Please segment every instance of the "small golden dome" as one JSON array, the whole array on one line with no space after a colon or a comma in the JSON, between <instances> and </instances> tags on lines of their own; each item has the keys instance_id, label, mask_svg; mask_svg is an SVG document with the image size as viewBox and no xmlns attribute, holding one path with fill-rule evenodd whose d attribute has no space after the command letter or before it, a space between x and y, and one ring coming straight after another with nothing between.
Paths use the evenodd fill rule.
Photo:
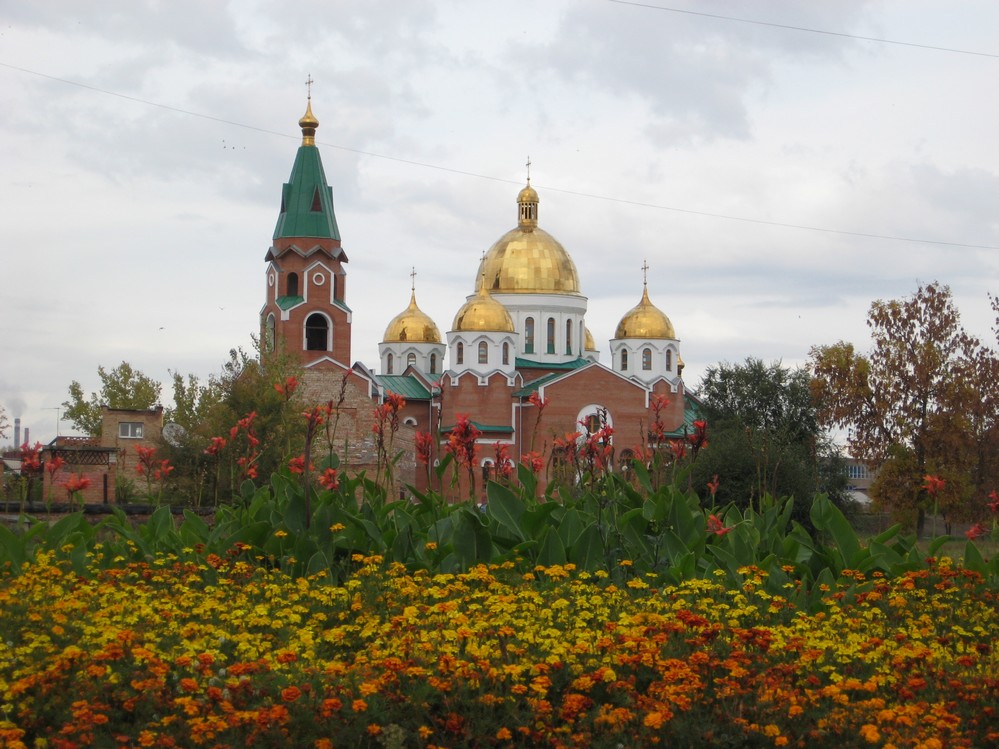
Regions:
<instances>
[{"instance_id":1,"label":"small golden dome","mask_svg":"<svg viewBox=\"0 0 999 749\"><path fill-rule=\"evenodd\" d=\"M303 137L302 145L315 145L315 132L319 125L318 119L314 115L311 109L311 96L308 100L306 112L299 121L299 125L302 129Z\"/></svg>"},{"instance_id":2,"label":"small golden dome","mask_svg":"<svg viewBox=\"0 0 999 749\"><path fill-rule=\"evenodd\" d=\"M640 303L633 308L622 318L617 327L615 334L616 339L676 339L674 327L669 319L663 312L653 305L649 299L646 286L643 290L643 295Z\"/></svg>"},{"instance_id":3,"label":"small golden dome","mask_svg":"<svg viewBox=\"0 0 999 749\"><path fill-rule=\"evenodd\" d=\"M400 342L419 343L429 343L440 344L442 339L438 328L431 318L418 307L415 298L415 291L412 291L409 306L391 321L385 331L383 342L390 343Z\"/></svg>"},{"instance_id":4,"label":"small golden dome","mask_svg":"<svg viewBox=\"0 0 999 749\"><path fill-rule=\"evenodd\" d=\"M518 195L519 215L518 226L501 237L482 258L477 275L476 290L484 283L491 293L525 293L580 294L580 286L577 271L573 261L563 246L548 233L537 227L537 207L538 199L536 191L528 184Z\"/></svg>"},{"instance_id":5,"label":"small golden dome","mask_svg":"<svg viewBox=\"0 0 999 749\"><path fill-rule=\"evenodd\" d=\"M514 332L514 326L509 313L504 306L490 296L488 291L480 285L477 295L463 305L454 318L452 330L462 332Z\"/></svg>"},{"instance_id":6,"label":"small golden dome","mask_svg":"<svg viewBox=\"0 0 999 749\"><path fill-rule=\"evenodd\" d=\"M584 350L593 352L598 351L595 342L594 338L591 332L588 327L584 327Z\"/></svg>"}]
</instances>

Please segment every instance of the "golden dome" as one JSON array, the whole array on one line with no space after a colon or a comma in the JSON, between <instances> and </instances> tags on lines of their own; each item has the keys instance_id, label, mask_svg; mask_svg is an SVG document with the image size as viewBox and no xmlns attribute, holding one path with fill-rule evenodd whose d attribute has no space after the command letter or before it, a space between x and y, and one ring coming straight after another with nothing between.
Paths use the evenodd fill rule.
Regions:
<instances>
[{"instance_id":1,"label":"golden dome","mask_svg":"<svg viewBox=\"0 0 999 749\"><path fill-rule=\"evenodd\" d=\"M481 262L477 276L476 289L481 287L484 279L487 288L493 293L526 293L577 294L581 292L577 271L573 261L563 246L547 232L537 227L538 193L528 184L518 195L519 216L518 227L504 234L488 251Z\"/></svg>"},{"instance_id":2,"label":"golden dome","mask_svg":"<svg viewBox=\"0 0 999 749\"><path fill-rule=\"evenodd\" d=\"M514 332L514 326L509 313L504 306L490 296L488 291L480 286L477 295L464 304L455 316L452 329L461 332L479 331L484 332Z\"/></svg>"},{"instance_id":3,"label":"golden dome","mask_svg":"<svg viewBox=\"0 0 999 749\"><path fill-rule=\"evenodd\" d=\"M616 339L676 339L674 327L668 317L651 303L649 299L646 286L643 290L642 300L622 318L617 327L615 334Z\"/></svg>"},{"instance_id":4,"label":"golden dome","mask_svg":"<svg viewBox=\"0 0 999 749\"><path fill-rule=\"evenodd\" d=\"M411 299L408 307L391 321L385 331L383 342L390 343L401 342L441 344L441 337L438 327L428 315L418 308L415 297L415 290L411 294Z\"/></svg>"},{"instance_id":5,"label":"golden dome","mask_svg":"<svg viewBox=\"0 0 999 749\"><path fill-rule=\"evenodd\" d=\"M315 132L319 125L318 121L311 109L311 97L309 97L306 112L299 121L299 125L302 129L303 137L302 146L310 145L315 146Z\"/></svg>"},{"instance_id":6,"label":"golden dome","mask_svg":"<svg viewBox=\"0 0 999 749\"><path fill-rule=\"evenodd\" d=\"M592 334L588 327L584 327L584 351L598 351Z\"/></svg>"}]
</instances>

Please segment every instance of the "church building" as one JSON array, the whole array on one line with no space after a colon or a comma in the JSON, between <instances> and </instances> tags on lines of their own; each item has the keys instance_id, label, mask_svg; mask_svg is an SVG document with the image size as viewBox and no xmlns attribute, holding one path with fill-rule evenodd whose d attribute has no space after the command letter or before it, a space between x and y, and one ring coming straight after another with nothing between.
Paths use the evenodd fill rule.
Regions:
<instances>
[{"instance_id":1,"label":"church building","mask_svg":"<svg viewBox=\"0 0 999 749\"><path fill-rule=\"evenodd\" d=\"M652 423L658 423L656 440L682 438L695 418L696 403L685 394L679 340L671 320L650 300L647 274L638 303L623 315L609 344L609 363L602 363L586 321L587 299L571 255L539 222L540 197L529 181L516 197L513 228L503 234L469 271L469 296L455 303L456 312L446 333L418 306L414 282L408 304L388 323L380 344L378 369L350 361L352 313L347 300L347 261L334 212L333 191L326 178L314 136L319 124L310 107L299 122L303 135L288 182L283 185L280 210L271 245L265 257L266 297L260 318L263 353L282 352L305 367L306 397L312 402L336 402L347 467L371 469L379 461L372 435L373 408L396 395L406 400L394 449L404 453L396 468L398 485L427 489L432 474L417 459L417 444L430 451L430 464L441 460L454 425L469 422L477 429L477 475L488 479L500 459L516 463L530 453L544 461L542 484L558 462L555 442L575 433L579 442L600 431L620 466L650 445ZM465 486L455 496L469 496Z\"/></svg>"}]
</instances>

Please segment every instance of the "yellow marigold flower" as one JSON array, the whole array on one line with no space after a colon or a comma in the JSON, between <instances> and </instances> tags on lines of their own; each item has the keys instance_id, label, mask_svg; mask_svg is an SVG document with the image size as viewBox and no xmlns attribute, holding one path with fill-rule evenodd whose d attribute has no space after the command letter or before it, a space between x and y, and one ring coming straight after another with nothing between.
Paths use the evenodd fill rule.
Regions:
<instances>
[{"instance_id":1,"label":"yellow marigold flower","mask_svg":"<svg viewBox=\"0 0 999 749\"><path fill-rule=\"evenodd\" d=\"M341 531L345 529L345 525L341 523L336 523L331 525L329 529L331 532L336 533Z\"/></svg>"},{"instance_id":2,"label":"yellow marigold flower","mask_svg":"<svg viewBox=\"0 0 999 749\"><path fill-rule=\"evenodd\" d=\"M437 549L439 545L435 542L427 542L425 545L425 549L428 551L433 551Z\"/></svg>"},{"instance_id":3,"label":"yellow marigold flower","mask_svg":"<svg viewBox=\"0 0 999 749\"><path fill-rule=\"evenodd\" d=\"M607 668L603 670L602 680L607 683L612 682L617 680L617 676L614 670Z\"/></svg>"},{"instance_id":4,"label":"yellow marigold flower","mask_svg":"<svg viewBox=\"0 0 999 749\"><path fill-rule=\"evenodd\" d=\"M433 731L429 727L425 725L421 725L417 730L417 731L421 738L425 740L432 735Z\"/></svg>"},{"instance_id":5,"label":"yellow marigold flower","mask_svg":"<svg viewBox=\"0 0 999 749\"><path fill-rule=\"evenodd\" d=\"M285 531L283 530L279 530L274 533L275 537L279 538L283 538L287 536L289 534Z\"/></svg>"}]
</instances>

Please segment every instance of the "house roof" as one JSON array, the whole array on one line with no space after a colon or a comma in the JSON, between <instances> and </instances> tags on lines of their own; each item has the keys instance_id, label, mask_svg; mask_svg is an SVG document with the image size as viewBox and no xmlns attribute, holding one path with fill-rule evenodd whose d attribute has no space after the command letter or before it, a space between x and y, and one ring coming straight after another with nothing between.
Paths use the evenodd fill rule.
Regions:
<instances>
[{"instance_id":1,"label":"house roof","mask_svg":"<svg viewBox=\"0 0 999 749\"><path fill-rule=\"evenodd\" d=\"M305 137L298 150L289 181L283 185L280 214L273 235L274 239L297 237L327 238L340 241L340 237L334 211L332 190L325 176L319 149L314 145L314 138ZM303 118L303 134L307 125L318 127L318 121L305 123Z\"/></svg>"},{"instance_id":2,"label":"house roof","mask_svg":"<svg viewBox=\"0 0 999 749\"><path fill-rule=\"evenodd\" d=\"M377 382L388 391L400 395L408 400L429 400L431 396L430 392L416 377L409 375L376 375Z\"/></svg>"}]
</instances>

